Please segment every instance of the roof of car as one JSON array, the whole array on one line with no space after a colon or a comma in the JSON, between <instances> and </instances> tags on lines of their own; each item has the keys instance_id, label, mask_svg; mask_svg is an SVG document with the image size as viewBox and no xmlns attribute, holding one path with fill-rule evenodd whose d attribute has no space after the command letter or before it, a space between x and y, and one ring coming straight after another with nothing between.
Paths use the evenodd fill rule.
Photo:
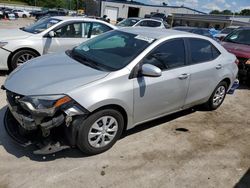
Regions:
<instances>
[{"instance_id":1,"label":"roof of car","mask_svg":"<svg viewBox=\"0 0 250 188\"><path fill-rule=\"evenodd\" d=\"M159 39L175 35L187 35L187 33L185 32L175 30L167 29L154 28L136 27L126 27L119 30L138 35L144 36L149 38L158 39ZM189 35L195 35L190 33Z\"/></svg>"},{"instance_id":2,"label":"roof of car","mask_svg":"<svg viewBox=\"0 0 250 188\"><path fill-rule=\"evenodd\" d=\"M95 19L91 18L80 17L68 16L53 16L53 18L63 20L63 21L66 20L92 20L92 21Z\"/></svg>"},{"instance_id":3,"label":"roof of car","mask_svg":"<svg viewBox=\"0 0 250 188\"><path fill-rule=\"evenodd\" d=\"M104 23L114 29L117 29L117 27L104 21L92 18L81 17L67 16L53 16L52 18L58 19L64 21L79 21L77 20L82 21L90 21L94 22L93 21L97 22Z\"/></svg>"}]
</instances>

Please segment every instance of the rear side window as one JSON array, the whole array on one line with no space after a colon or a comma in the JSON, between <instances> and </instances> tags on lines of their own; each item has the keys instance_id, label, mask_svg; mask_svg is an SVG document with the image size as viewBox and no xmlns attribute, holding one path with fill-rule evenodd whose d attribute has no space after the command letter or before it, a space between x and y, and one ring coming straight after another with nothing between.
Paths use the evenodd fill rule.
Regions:
<instances>
[{"instance_id":1,"label":"rear side window","mask_svg":"<svg viewBox=\"0 0 250 188\"><path fill-rule=\"evenodd\" d=\"M146 27L157 27L161 26L161 22L154 21L148 20L146 21L142 21L138 24L141 26Z\"/></svg>"},{"instance_id":2,"label":"rear side window","mask_svg":"<svg viewBox=\"0 0 250 188\"><path fill-rule=\"evenodd\" d=\"M181 39L174 39L170 41L168 41L166 42L157 47L148 55L146 57L144 60L144 64L151 64L155 66L156 66L162 70L164 70L176 68L181 67L185 65L185 61L186 57L185 54L185 50L184 41Z\"/></svg>"},{"instance_id":3,"label":"rear side window","mask_svg":"<svg viewBox=\"0 0 250 188\"><path fill-rule=\"evenodd\" d=\"M214 46L213 44L206 40L201 39L197 39L191 38L193 39L189 39L190 50L191 54L191 62L189 63L194 64L201 63L211 61L217 58L220 54L219 50L215 47Z\"/></svg>"}]
</instances>

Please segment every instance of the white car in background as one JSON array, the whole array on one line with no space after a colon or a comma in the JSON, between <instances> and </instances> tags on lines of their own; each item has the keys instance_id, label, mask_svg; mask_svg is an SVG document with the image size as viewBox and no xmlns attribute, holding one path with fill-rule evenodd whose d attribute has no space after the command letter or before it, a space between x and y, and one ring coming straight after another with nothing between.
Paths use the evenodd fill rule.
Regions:
<instances>
[{"instance_id":1,"label":"white car in background","mask_svg":"<svg viewBox=\"0 0 250 188\"><path fill-rule=\"evenodd\" d=\"M26 18L31 16L29 12L24 10L14 10L13 12L17 13L19 18Z\"/></svg>"},{"instance_id":2,"label":"white car in background","mask_svg":"<svg viewBox=\"0 0 250 188\"><path fill-rule=\"evenodd\" d=\"M86 18L76 17L67 17L65 16L61 17L53 17L41 20L29 26L23 28L11 30L7 30L0 29L0 58L0 70L12 70L29 60L41 55L49 53L60 52L65 51L79 45L80 44L88 39L111 30L116 29L116 27L110 24L100 20Z\"/></svg>"},{"instance_id":3,"label":"white car in background","mask_svg":"<svg viewBox=\"0 0 250 188\"><path fill-rule=\"evenodd\" d=\"M122 21L117 24L118 27L146 27L163 28L169 28L169 25L165 22L164 22L161 20L156 19L152 19L148 18L149 19L135 18L128 18Z\"/></svg>"}]
</instances>

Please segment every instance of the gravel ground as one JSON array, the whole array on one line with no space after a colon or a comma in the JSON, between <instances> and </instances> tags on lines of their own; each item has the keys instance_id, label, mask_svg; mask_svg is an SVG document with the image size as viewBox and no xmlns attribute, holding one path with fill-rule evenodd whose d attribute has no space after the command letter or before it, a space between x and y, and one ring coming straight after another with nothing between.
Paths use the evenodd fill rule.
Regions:
<instances>
[{"instance_id":1,"label":"gravel ground","mask_svg":"<svg viewBox=\"0 0 250 188\"><path fill-rule=\"evenodd\" d=\"M250 118L249 114L250 106L250 89L242 87L233 95L228 95L223 105L216 111L210 112L202 111L188 110L141 125L132 130L128 131L126 135L116 143L114 147L108 151L102 154L89 157L85 156L76 149L66 150L53 155L45 156L36 156L32 154L30 150L25 150L13 143L6 133L3 127L3 116L6 109L5 93L0 90L0 188L15 187L21 188L34 187L82 187L86 188L91 187L103 188L110 187L162 187L218 188L226 188L230 187L241 188L250 188L250 137ZM2 72L0 76L0 86L6 78L6 73Z\"/></svg>"},{"instance_id":2,"label":"gravel ground","mask_svg":"<svg viewBox=\"0 0 250 188\"><path fill-rule=\"evenodd\" d=\"M20 28L28 25L34 22L34 18L20 18L16 20L0 20L0 30L3 29L11 29ZM1 41L1 37L0 39Z\"/></svg>"}]
</instances>

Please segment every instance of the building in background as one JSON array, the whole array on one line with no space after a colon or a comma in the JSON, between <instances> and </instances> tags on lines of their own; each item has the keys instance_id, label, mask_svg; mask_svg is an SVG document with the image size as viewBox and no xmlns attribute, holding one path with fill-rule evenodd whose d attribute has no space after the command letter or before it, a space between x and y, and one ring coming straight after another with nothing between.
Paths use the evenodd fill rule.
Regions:
<instances>
[{"instance_id":1,"label":"building in background","mask_svg":"<svg viewBox=\"0 0 250 188\"><path fill-rule=\"evenodd\" d=\"M164 5L160 6L154 5L148 5L141 3L133 1L126 1L104 0L102 1L101 2L101 16L107 15L107 16L111 21L113 23L117 22L117 18L139 17L144 17L149 14L153 12L165 13L167 17L170 14L178 13L179 14L206 14L206 13L190 8L183 6L170 6Z\"/></svg>"},{"instance_id":2,"label":"building in background","mask_svg":"<svg viewBox=\"0 0 250 188\"><path fill-rule=\"evenodd\" d=\"M215 29L219 29L219 30L232 25L235 26L250 26L250 16L243 16L223 15L204 15L198 14L200 15L194 14L173 14L172 16L168 18L168 22L172 22L173 27L174 26L185 26L198 27L207 28L214 27Z\"/></svg>"}]
</instances>

